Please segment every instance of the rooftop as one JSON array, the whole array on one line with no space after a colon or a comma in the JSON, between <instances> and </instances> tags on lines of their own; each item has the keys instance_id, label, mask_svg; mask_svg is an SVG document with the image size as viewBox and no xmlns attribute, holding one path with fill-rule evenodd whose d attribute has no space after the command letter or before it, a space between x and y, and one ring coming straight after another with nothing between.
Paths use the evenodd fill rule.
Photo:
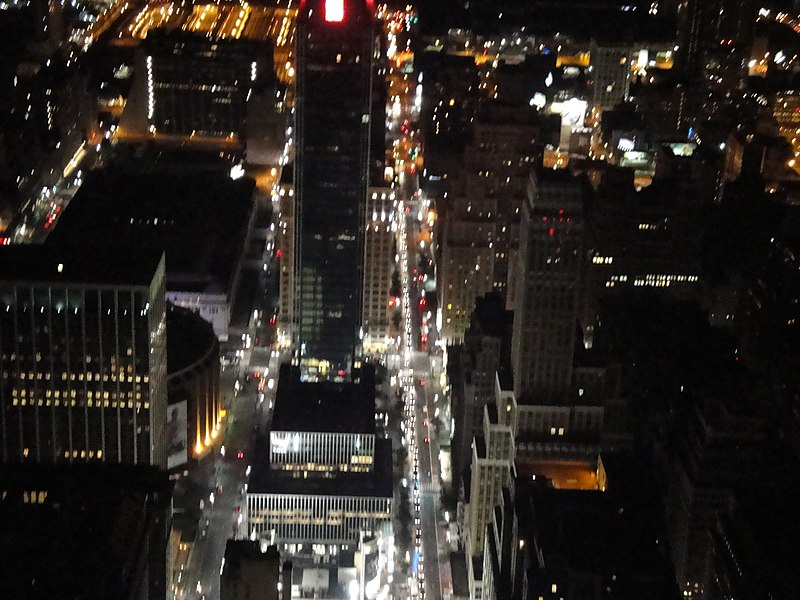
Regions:
<instances>
[{"instance_id":1,"label":"rooftop","mask_svg":"<svg viewBox=\"0 0 800 600\"><path fill-rule=\"evenodd\" d=\"M26 245L0 246L0 280L18 282L46 282L56 284L75 284L149 286L162 258L163 250L148 246L139 247L135 253L119 247L105 247L101 249L92 245L68 246L48 244L44 246Z\"/></svg>"},{"instance_id":2,"label":"rooftop","mask_svg":"<svg viewBox=\"0 0 800 600\"><path fill-rule=\"evenodd\" d=\"M266 572L271 566L275 576L277 576L280 563L280 557L277 547L273 545L269 546L265 552L261 552L261 545L259 541L228 539L225 546L224 563L221 580L242 578L242 564L260 563L262 570Z\"/></svg>"},{"instance_id":3,"label":"rooftop","mask_svg":"<svg viewBox=\"0 0 800 600\"><path fill-rule=\"evenodd\" d=\"M153 468L112 465L83 465L69 466L5 466L0 468L0 558L4 574L0 581L0 597L8 598L84 600L121 598L140 582L136 581L139 565L133 564L149 530L156 515L150 512L168 510L172 485L167 476Z\"/></svg>"},{"instance_id":4,"label":"rooftop","mask_svg":"<svg viewBox=\"0 0 800 600\"><path fill-rule=\"evenodd\" d=\"M664 545L664 525L659 511L658 491L651 475L635 456L609 456L604 457L604 462L615 466L608 474L607 491L555 489L543 481L521 478L517 480L516 508L521 530L520 536L541 552L545 573L594 574L613 582L610 597L649 597L655 599L672 599L677 597L672 569Z\"/></svg>"},{"instance_id":5,"label":"rooftop","mask_svg":"<svg viewBox=\"0 0 800 600\"><path fill-rule=\"evenodd\" d=\"M470 330L490 336L499 338L510 337L511 330L513 322L513 311L506 310L503 298L497 293L491 293L477 298L474 311L471 317Z\"/></svg>"},{"instance_id":6,"label":"rooftop","mask_svg":"<svg viewBox=\"0 0 800 600\"><path fill-rule=\"evenodd\" d=\"M465 552L450 552L450 564L452 576L453 592L453 596L461 598L465 598L469 596L469 585L467 579L468 575L467 571L466 558Z\"/></svg>"},{"instance_id":7,"label":"rooftop","mask_svg":"<svg viewBox=\"0 0 800 600\"><path fill-rule=\"evenodd\" d=\"M597 467L596 462L580 461L526 461L520 458L516 462L517 473L521 477L527 477L532 480L542 478L546 478L552 484L553 488L563 490L598 490Z\"/></svg>"},{"instance_id":8,"label":"rooftop","mask_svg":"<svg viewBox=\"0 0 800 600\"><path fill-rule=\"evenodd\" d=\"M218 353L218 340L210 323L193 311L168 303L167 312L167 361L168 376L178 373L200 361L216 348Z\"/></svg>"},{"instance_id":9,"label":"rooftop","mask_svg":"<svg viewBox=\"0 0 800 600\"><path fill-rule=\"evenodd\" d=\"M535 192L533 196L529 193L527 199L530 211L535 214L541 211L552 210L556 208L574 214L582 212L584 205L584 198L585 194L582 180L577 178L569 171L540 168L531 172L530 178L531 186Z\"/></svg>"},{"instance_id":10,"label":"rooftop","mask_svg":"<svg viewBox=\"0 0 800 600\"><path fill-rule=\"evenodd\" d=\"M299 368L285 364L281 366L272 421L272 429L278 431L289 431L375 434L375 387L374 368L368 365L364 367L360 383L335 383L331 382L309 383L301 383Z\"/></svg>"},{"instance_id":11,"label":"rooftop","mask_svg":"<svg viewBox=\"0 0 800 600\"><path fill-rule=\"evenodd\" d=\"M115 254L130 253L126 263L136 263L143 248L162 248L166 253L167 289L173 291L213 292L226 293L230 290L236 266L242 253L253 203L252 195L254 182L246 177L235 182L221 172L194 173L185 175L158 171L144 172L120 171L115 168L113 173L109 170L89 173L84 184L69 205L48 241L62 245L91 244Z\"/></svg>"}]
</instances>

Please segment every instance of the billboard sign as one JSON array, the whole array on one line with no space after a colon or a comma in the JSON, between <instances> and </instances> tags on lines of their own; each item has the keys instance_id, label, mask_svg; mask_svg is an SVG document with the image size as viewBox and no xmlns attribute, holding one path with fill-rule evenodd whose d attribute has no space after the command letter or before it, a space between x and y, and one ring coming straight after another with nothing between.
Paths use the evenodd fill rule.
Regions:
<instances>
[{"instance_id":1,"label":"billboard sign","mask_svg":"<svg viewBox=\"0 0 800 600\"><path fill-rule=\"evenodd\" d=\"M169 404L167 412L166 442L167 452L167 468L171 469L184 464L188 461L188 447L187 440L188 434L187 411L187 403L185 400L174 404Z\"/></svg>"}]
</instances>

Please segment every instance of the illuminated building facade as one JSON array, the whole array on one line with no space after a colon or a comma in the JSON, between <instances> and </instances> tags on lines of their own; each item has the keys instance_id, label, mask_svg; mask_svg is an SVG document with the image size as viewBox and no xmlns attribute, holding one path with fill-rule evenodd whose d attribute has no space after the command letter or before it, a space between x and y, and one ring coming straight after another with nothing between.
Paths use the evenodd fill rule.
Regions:
<instances>
[{"instance_id":1,"label":"illuminated building facade","mask_svg":"<svg viewBox=\"0 0 800 600\"><path fill-rule=\"evenodd\" d=\"M388 187L374 187L370 186L368 198L368 216L365 244L365 267L363 301L363 322L364 338L363 345L365 353L385 352L389 343L389 331L392 308L390 301L391 280L394 267L394 257L393 250L396 227L395 217L396 211L396 200L394 190Z\"/></svg>"},{"instance_id":2,"label":"illuminated building facade","mask_svg":"<svg viewBox=\"0 0 800 600\"><path fill-rule=\"evenodd\" d=\"M373 63L377 49L375 20L365 0L307 0L298 16L295 130L297 134L294 189L296 196L294 260L296 347L304 364L324 375L329 368L345 372L354 364L361 352L365 239L370 145L370 122Z\"/></svg>"},{"instance_id":3,"label":"illuminated building facade","mask_svg":"<svg viewBox=\"0 0 800 600\"><path fill-rule=\"evenodd\" d=\"M0 388L0 443L3 462L55 463L96 461L166 467L165 435L167 398L166 377L166 328L163 253L140 248L134 254L127 250L68 250L64 248L15 246L3 248L0 257Z\"/></svg>"},{"instance_id":4,"label":"illuminated building facade","mask_svg":"<svg viewBox=\"0 0 800 600\"><path fill-rule=\"evenodd\" d=\"M288 471L304 478L316 476L332 477L340 473L356 472L368 473L373 470L375 447L375 397L374 370L368 366L356 375L356 381L344 383L323 382L319 383L301 383L299 369L285 364L281 367L270 434L269 462L271 470Z\"/></svg>"},{"instance_id":5,"label":"illuminated building facade","mask_svg":"<svg viewBox=\"0 0 800 600\"><path fill-rule=\"evenodd\" d=\"M284 482L289 485L267 492L258 490L247 493L247 513L250 535L262 539L273 539L286 550L291 545L306 544L306 549L311 551L311 544L327 545L332 555L336 552L334 548L341 546L357 547L360 534L375 535L384 527L392 525L392 502L391 481L388 490L371 495L371 490L352 490L343 494L342 487L329 480L318 480L311 485L305 484L310 493L302 493L303 481L294 479ZM301 548L294 553L302 554Z\"/></svg>"},{"instance_id":6,"label":"illuminated building facade","mask_svg":"<svg viewBox=\"0 0 800 600\"><path fill-rule=\"evenodd\" d=\"M460 477L469 466L473 439L482 433L484 408L494 403L499 370L503 382L510 382L510 354L513 313L504 309L502 297L497 293L477 299L468 330L465 334L463 347L459 347L459 351L448 350L448 367L453 388L452 396L453 432L451 440L451 457L453 472ZM464 372L469 373L469 377L460 376Z\"/></svg>"},{"instance_id":7,"label":"illuminated building facade","mask_svg":"<svg viewBox=\"0 0 800 600\"><path fill-rule=\"evenodd\" d=\"M488 404L484 408L483 434L474 438L470 482L469 502L467 506L467 545L470 556L478 556L483 553L487 526L490 522L494 508L500 502L502 487L510 483L515 452L515 448L512 427L498 419L497 404Z\"/></svg>"},{"instance_id":8,"label":"illuminated building facade","mask_svg":"<svg viewBox=\"0 0 800 600\"><path fill-rule=\"evenodd\" d=\"M516 286L512 257L518 249L520 215L539 128L528 118L528 106L521 110L511 109L490 111L476 120L473 126L473 138L464 153L464 173L449 205L443 231L441 269L441 287L443 314L443 337L451 342L463 339L477 298L492 292L498 292L512 309Z\"/></svg>"},{"instance_id":9,"label":"illuminated building facade","mask_svg":"<svg viewBox=\"0 0 800 600\"><path fill-rule=\"evenodd\" d=\"M300 368L285 364L281 368L268 444L257 448L247 492L247 530L252 539L264 539L278 544L292 556L312 553L333 555L345 546L356 549L362 533L371 537L391 525L392 485L391 440L375 439L375 386L374 369L369 365L353 372L353 381L310 383L300 382Z\"/></svg>"},{"instance_id":10,"label":"illuminated building facade","mask_svg":"<svg viewBox=\"0 0 800 600\"><path fill-rule=\"evenodd\" d=\"M614 46L600 45L593 41L590 48L593 89L593 106L598 107L603 110L609 110L624 100L628 94L629 88L630 66L632 49L630 45L624 46Z\"/></svg>"},{"instance_id":11,"label":"illuminated building facade","mask_svg":"<svg viewBox=\"0 0 800 600\"><path fill-rule=\"evenodd\" d=\"M332 554L338 546L356 547L362 530L366 535L378 534L382 527L391 525L391 483L387 491L374 495L369 495L369 491L353 491L343 494L340 488L329 484L318 490L319 483L325 484L330 480L321 480L309 487L312 493L301 493L298 479L289 482L296 493L291 493L287 487L271 492L248 491L247 512L250 534L260 539L273 539L286 550L291 545L306 544L306 549L312 551L311 544L328 545ZM303 553L300 547L295 553Z\"/></svg>"},{"instance_id":12,"label":"illuminated building facade","mask_svg":"<svg viewBox=\"0 0 800 600\"><path fill-rule=\"evenodd\" d=\"M219 342L211 324L197 312L169 303L167 311L168 349L168 424L174 410L178 410L177 416L182 425L186 425L185 431L178 432L173 444L168 447L168 468L182 466L191 456L196 458L211 450L212 441L218 436L223 412L219 385L220 381Z\"/></svg>"},{"instance_id":13,"label":"illuminated building facade","mask_svg":"<svg viewBox=\"0 0 800 600\"><path fill-rule=\"evenodd\" d=\"M279 296L278 335L279 343L283 347L293 338L294 326L294 294L295 290L294 275L295 213L294 188L292 183L281 181L277 195L280 208L280 219L276 236L276 244L280 254L277 258L279 265Z\"/></svg>"},{"instance_id":14,"label":"illuminated building facade","mask_svg":"<svg viewBox=\"0 0 800 600\"><path fill-rule=\"evenodd\" d=\"M353 434L347 433L272 431L270 435L270 464L273 469L284 470L297 470L327 472L339 471L366 472L371 471L374 458L374 450L375 438L374 434Z\"/></svg>"}]
</instances>

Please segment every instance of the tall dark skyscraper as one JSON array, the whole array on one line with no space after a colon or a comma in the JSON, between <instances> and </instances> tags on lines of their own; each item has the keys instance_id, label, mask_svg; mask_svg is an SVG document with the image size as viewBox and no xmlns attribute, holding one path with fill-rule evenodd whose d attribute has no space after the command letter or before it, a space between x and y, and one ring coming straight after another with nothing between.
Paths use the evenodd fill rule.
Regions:
<instances>
[{"instance_id":1,"label":"tall dark skyscraper","mask_svg":"<svg viewBox=\"0 0 800 600\"><path fill-rule=\"evenodd\" d=\"M580 287L582 272L584 229L583 216L583 194L580 184L568 174L543 170L531 174L520 227L520 256L518 279L521 283L517 296L512 343L514 389L517 394L530 393L541 403L563 404L566 400L572 384L574 347L581 295Z\"/></svg>"},{"instance_id":2,"label":"tall dark skyscraper","mask_svg":"<svg viewBox=\"0 0 800 600\"><path fill-rule=\"evenodd\" d=\"M713 50L718 52L721 48L727 48L732 44L746 48L752 41L753 30L755 25L757 8L753 0L685 0L680 4L678 37L679 49L677 64L688 84L696 83L695 78L700 77L709 51Z\"/></svg>"},{"instance_id":3,"label":"tall dark skyscraper","mask_svg":"<svg viewBox=\"0 0 800 600\"><path fill-rule=\"evenodd\" d=\"M360 353L360 338L364 268L364 246L370 141L371 86L376 45L376 26L368 0L305 0L298 19L297 52L295 192L296 196L294 277L296 342L301 358L307 365L324 373L328 367L335 370L348 369Z\"/></svg>"}]
</instances>

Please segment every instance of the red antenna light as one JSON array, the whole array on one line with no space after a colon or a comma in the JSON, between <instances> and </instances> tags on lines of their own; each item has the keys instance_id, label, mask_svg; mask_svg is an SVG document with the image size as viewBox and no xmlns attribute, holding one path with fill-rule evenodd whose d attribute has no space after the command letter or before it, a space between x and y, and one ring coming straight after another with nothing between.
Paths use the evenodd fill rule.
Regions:
<instances>
[{"instance_id":1,"label":"red antenna light","mask_svg":"<svg viewBox=\"0 0 800 600\"><path fill-rule=\"evenodd\" d=\"M324 19L328 22L342 22L344 19L344 0L325 0L325 10Z\"/></svg>"}]
</instances>

